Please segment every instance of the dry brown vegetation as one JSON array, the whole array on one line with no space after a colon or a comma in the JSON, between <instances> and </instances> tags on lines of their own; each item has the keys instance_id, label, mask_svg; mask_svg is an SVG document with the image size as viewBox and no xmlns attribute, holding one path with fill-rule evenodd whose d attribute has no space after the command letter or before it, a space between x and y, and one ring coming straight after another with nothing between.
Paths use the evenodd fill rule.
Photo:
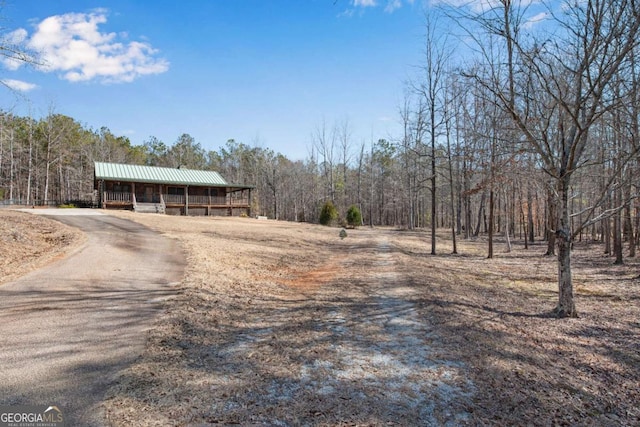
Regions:
<instances>
[{"instance_id":1,"label":"dry brown vegetation","mask_svg":"<svg viewBox=\"0 0 640 427\"><path fill-rule=\"evenodd\" d=\"M16 211L1 209L0 216L0 284L22 275L55 259L59 256L75 247L84 240L83 234L77 230L52 220L43 217Z\"/></svg>"},{"instance_id":2,"label":"dry brown vegetation","mask_svg":"<svg viewBox=\"0 0 640 427\"><path fill-rule=\"evenodd\" d=\"M343 241L335 229L312 225L223 218L178 218L126 215L183 242L190 264L180 295L167 308L167 313L151 333L148 350L140 362L126 372L106 403L111 422L116 425L141 424L397 425L551 425L556 424L631 425L640 422L638 407L640 375L638 262L628 259L626 266L614 266L598 245L578 245L574 259L576 292L581 318L558 320L548 316L556 302L555 259L543 256L543 245L498 254L495 260L485 260L485 242L461 242L461 255L450 255L450 242L440 239L438 256L429 256L426 233L378 229L351 230Z\"/></svg>"},{"instance_id":3,"label":"dry brown vegetation","mask_svg":"<svg viewBox=\"0 0 640 427\"><path fill-rule=\"evenodd\" d=\"M167 302L165 313L149 333L147 349L138 362L122 373L117 386L110 390L105 409L110 425L555 425L639 425L640 344L639 262L627 259L624 266L614 266L599 245L577 244L574 254L574 281L580 318L559 320L548 316L556 302L555 259L543 256L543 245L501 253L492 260L485 259L486 245L481 241L460 241L460 255L452 255L444 233L438 245L440 255L430 256L427 233L380 229L349 230L345 240L338 238L339 229L311 225L237 218L192 218L124 213L116 214L140 222L182 242L189 265L177 297Z\"/></svg>"}]
</instances>

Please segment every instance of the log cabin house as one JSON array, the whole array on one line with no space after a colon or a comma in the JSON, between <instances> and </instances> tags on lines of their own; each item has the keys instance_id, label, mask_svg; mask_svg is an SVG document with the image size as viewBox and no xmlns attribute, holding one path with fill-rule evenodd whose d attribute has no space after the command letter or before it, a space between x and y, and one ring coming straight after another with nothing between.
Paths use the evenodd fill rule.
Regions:
<instances>
[{"instance_id":1,"label":"log cabin house","mask_svg":"<svg viewBox=\"0 0 640 427\"><path fill-rule=\"evenodd\" d=\"M94 192L97 206L106 209L126 209L138 212L152 212L176 215L225 216L250 216L251 196L252 187L227 183L218 172L210 171L111 163L95 162L94 179Z\"/></svg>"}]
</instances>

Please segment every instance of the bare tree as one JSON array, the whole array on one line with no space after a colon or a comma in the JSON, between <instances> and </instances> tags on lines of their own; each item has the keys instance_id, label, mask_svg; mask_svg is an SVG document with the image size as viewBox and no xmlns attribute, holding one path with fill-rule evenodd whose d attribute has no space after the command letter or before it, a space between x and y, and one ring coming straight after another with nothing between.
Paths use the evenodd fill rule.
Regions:
<instances>
[{"instance_id":1,"label":"bare tree","mask_svg":"<svg viewBox=\"0 0 640 427\"><path fill-rule=\"evenodd\" d=\"M454 172L452 150L451 146L452 134L454 131L454 123L457 118L456 111L457 106L452 100L458 95L459 87L454 79L450 79L447 85L448 89L445 93L444 111L444 115L446 146L449 186L450 190L449 195L450 206L452 218L451 224L452 246L452 253L457 255L456 224L456 218L457 216L455 206L455 193ZM448 73L451 78L454 73Z\"/></svg>"},{"instance_id":2,"label":"bare tree","mask_svg":"<svg viewBox=\"0 0 640 427\"><path fill-rule=\"evenodd\" d=\"M312 137L314 148L318 153L321 160L320 163L325 181L327 197L331 200L335 202L335 172L334 168L336 159L335 160L336 141L335 128L332 130L328 129L326 121L323 119L321 123L316 128Z\"/></svg>"},{"instance_id":3,"label":"bare tree","mask_svg":"<svg viewBox=\"0 0 640 427\"><path fill-rule=\"evenodd\" d=\"M345 212L347 207L347 195L349 171L349 165L351 161L351 143L352 135L351 126L348 118L345 118L336 123L334 131L339 144L340 152L340 163L341 169L339 185L341 194L340 207L340 211Z\"/></svg>"},{"instance_id":4,"label":"bare tree","mask_svg":"<svg viewBox=\"0 0 640 427\"><path fill-rule=\"evenodd\" d=\"M400 140L399 147L403 167L402 171L404 175L402 181L404 183L406 212L406 224L409 229L414 229L416 225L418 192L420 187L419 176L419 170L421 166L420 155L423 135L425 131L425 115L424 102L419 98L416 104L413 96L415 91L411 90L405 91L403 103L399 110L403 133Z\"/></svg>"},{"instance_id":5,"label":"bare tree","mask_svg":"<svg viewBox=\"0 0 640 427\"><path fill-rule=\"evenodd\" d=\"M604 114L619 106L621 100L611 88L615 77L629 66L631 53L637 47L640 6L635 0L598 0L565 3L561 13L557 15L549 8L549 14L554 17L554 36L542 40L522 37L518 17L522 17L522 9L510 0L501 0L500 4L482 16L477 15L473 18L492 36L501 40L507 51L507 76L500 74L500 63L488 54L484 56L492 72L490 80L476 75L479 81L495 94L501 108L508 113L520 132L529 149L535 153L544 170L554 180L553 194L557 204L557 219L553 228L558 249L558 275L559 297L555 311L558 317L577 317L571 271L571 244L577 230L572 228L570 213L570 189L574 173L589 162L588 155L593 141L589 136L590 129ZM535 88L536 97L526 96L528 87ZM609 180L607 188L614 184ZM533 110L538 117L532 117Z\"/></svg>"},{"instance_id":6,"label":"bare tree","mask_svg":"<svg viewBox=\"0 0 640 427\"><path fill-rule=\"evenodd\" d=\"M437 19L428 13L425 20L426 26L424 60L421 77L416 87L417 92L423 100L427 115L427 132L429 136L429 152L430 170L429 174L431 202L431 254L436 255L436 234L437 222L436 218L437 208L437 157L436 144L440 136L446 134L443 129L444 123L444 100L445 80L447 68L447 63L449 56L446 37L439 36L439 34L447 34L440 31Z\"/></svg>"}]
</instances>

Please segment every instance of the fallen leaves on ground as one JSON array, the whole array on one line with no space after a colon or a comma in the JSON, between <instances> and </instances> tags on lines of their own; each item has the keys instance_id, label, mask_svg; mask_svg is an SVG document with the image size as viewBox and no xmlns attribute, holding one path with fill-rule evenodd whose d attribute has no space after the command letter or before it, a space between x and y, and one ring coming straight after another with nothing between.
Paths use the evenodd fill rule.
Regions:
<instances>
[{"instance_id":1,"label":"fallen leaves on ground","mask_svg":"<svg viewBox=\"0 0 640 427\"><path fill-rule=\"evenodd\" d=\"M169 302L166 313L150 333L148 349L139 363L125 371L106 404L107 413L113 425L212 424L324 425L510 425L637 424L640 375L638 315L638 262L629 259L625 266L613 266L610 258L599 253L601 245L577 245L574 257L574 281L580 318L559 320L549 316L556 302L555 258L543 256L543 244L499 254L491 261L482 255L486 244L480 240L459 242L459 255L451 255L451 242L441 237L438 248L440 255L432 256L426 232L365 228L352 231L341 241L336 228L236 218L194 218L121 214L138 221L181 241L190 263L179 297Z\"/></svg>"},{"instance_id":2,"label":"fallen leaves on ground","mask_svg":"<svg viewBox=\"0 0 640 427\"><path fill-rule=\"evenodd\" d=\"M492 261L485 258L486 241L459 240L458 255L451 255L451 243L444 232L438 241L438 255L432 256L427 232L364 228L350 231L348 237L340 240L339 230L320 226L236 218L187 218L117 212L119 216L139 221L180 242L188 259L188 268L177 297L166 302L165 311L149 334L146 350L138 362L121 373L116 385L108 393L104 408L110 425L392 425L640 425L640 321L638 261L627 257L625 265L615 266L600 244L577 242L573 257L574 284L579 319L559 319L550 316L557 299L555 258L542 255L546 248L541 242L524 251L516 241L510 253L498 252ZM81 236L50 219L0 210L1 273L21 274L49 259Z\"/></svg>"}]
</instances>

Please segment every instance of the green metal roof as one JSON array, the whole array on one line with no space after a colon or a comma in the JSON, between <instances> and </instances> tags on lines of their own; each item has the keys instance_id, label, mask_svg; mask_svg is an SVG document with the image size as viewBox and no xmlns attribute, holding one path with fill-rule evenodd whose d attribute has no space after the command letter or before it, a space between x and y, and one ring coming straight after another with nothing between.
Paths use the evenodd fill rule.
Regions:
<instances>
[{"instance_id":1,"label":"green metal roof","mask_svg":"<svg viewBox=\"0 0 640 427\"><path fill-rule=\"evenodd\" d=\"M123 164L95 162L95 178L113 181L155 183L183 185L206 186L228 186L229 184L224 180L220 174L214 171L194 170L187 169Z\"/></svg>"}]
</instances>

